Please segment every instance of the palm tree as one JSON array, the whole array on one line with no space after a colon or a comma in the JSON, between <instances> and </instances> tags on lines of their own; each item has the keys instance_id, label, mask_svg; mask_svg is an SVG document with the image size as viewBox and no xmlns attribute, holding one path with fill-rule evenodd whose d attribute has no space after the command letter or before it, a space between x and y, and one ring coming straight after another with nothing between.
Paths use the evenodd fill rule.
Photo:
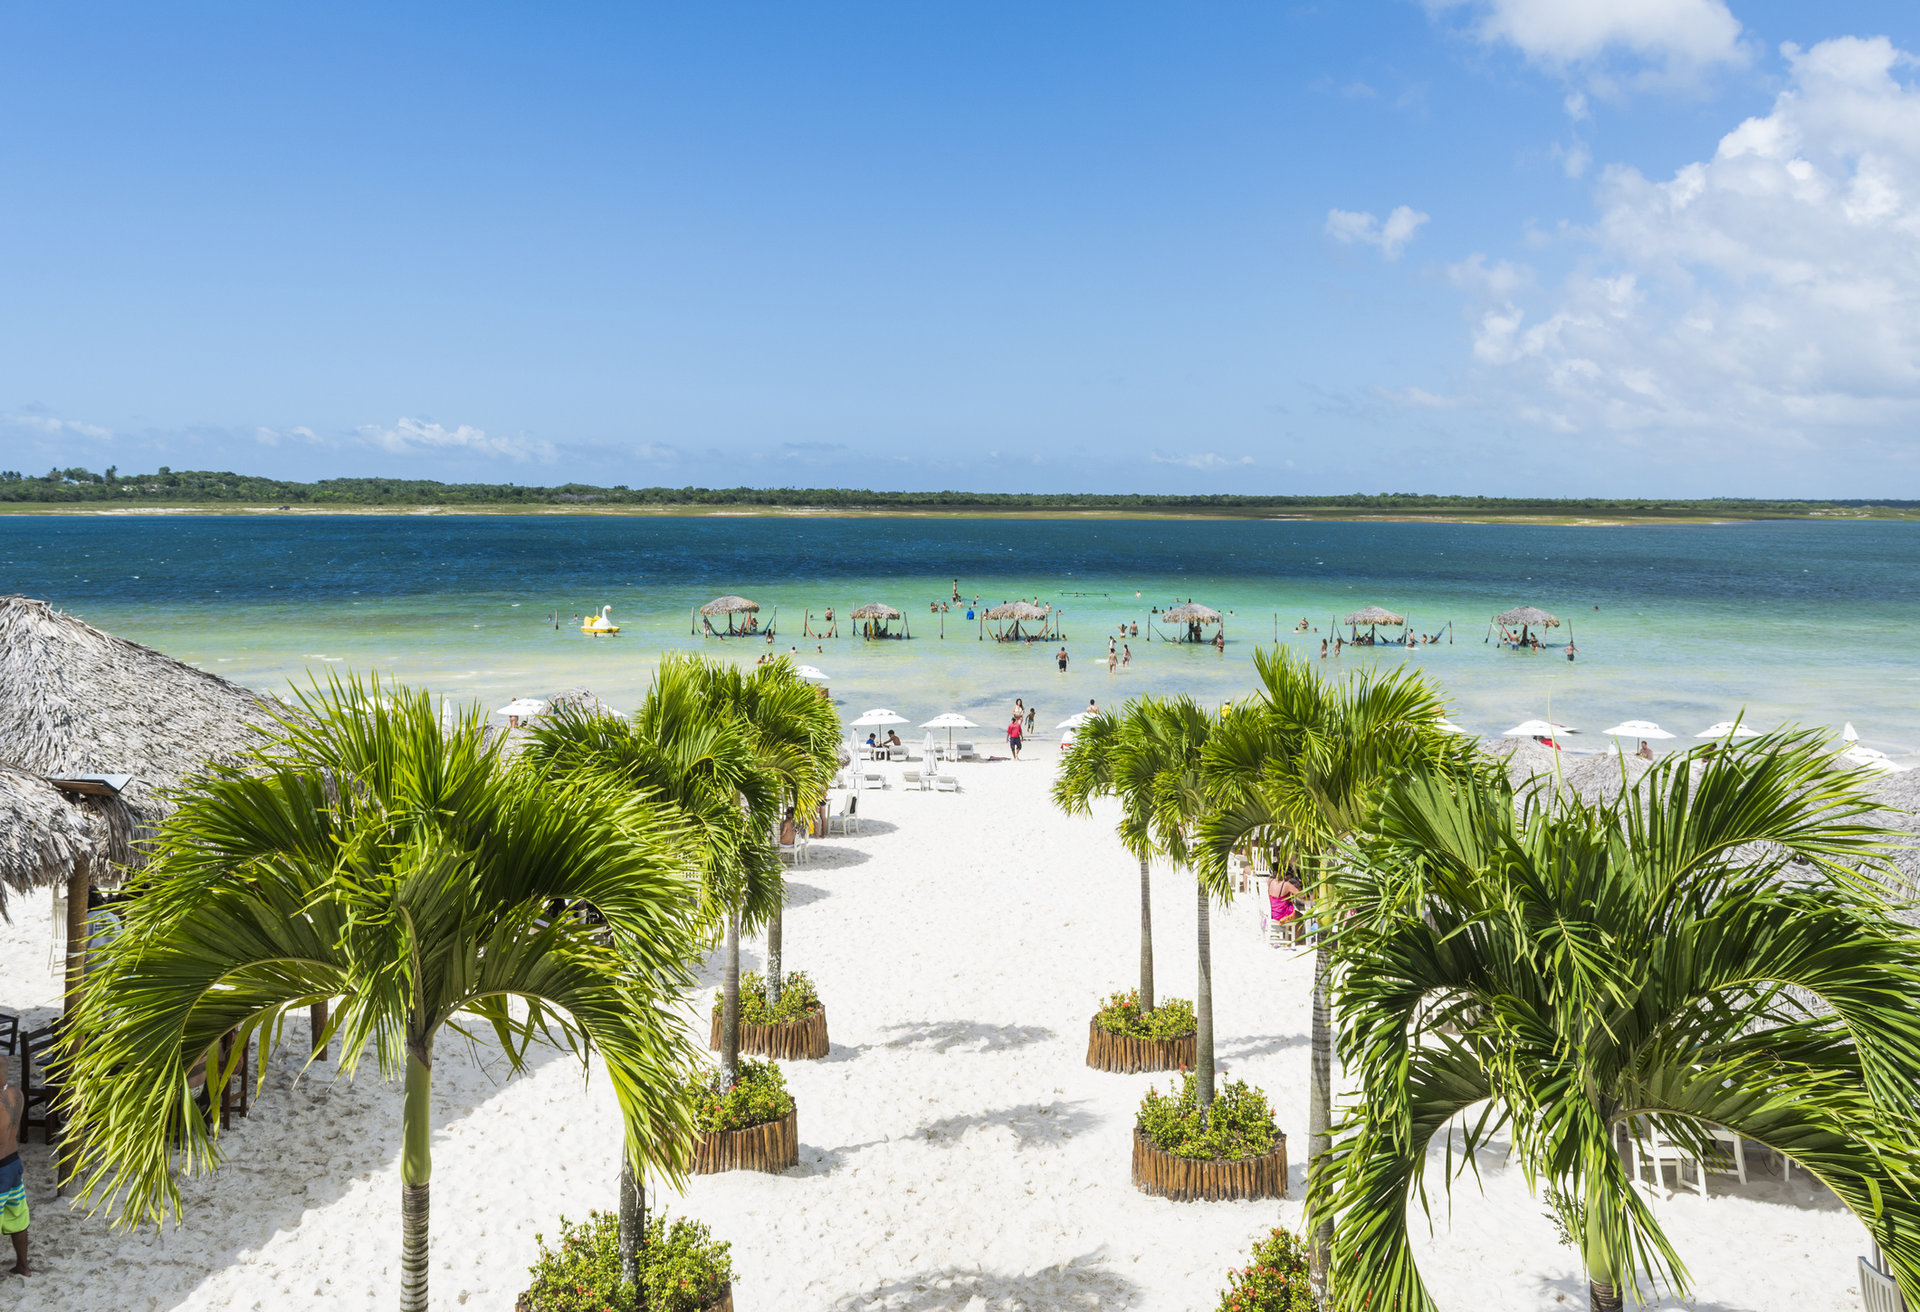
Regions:
<instances>
[{"instance_id":1,"label":"palm tree","mask_svg":"<svg viewBox=\"0 0 1920 1312\"><path fill-rule=\"evenodd\" d=\"M681 1090L695 1057L669 1008L692 981L695 882L675 820L657 808L558 790L507 760L474 714L445 729L426 693L338 683L301 698L248 768L216 770L191 786L162 830L121 934L103 951L76 1021L84 1042L70 1072L87 1197L133 1224L180 1212L175 1152L190 1172L214 1168L222 1156L188 1085L197 1063L207 1062L209 1088L222 1083L217 1053L227 1032L269 1048L290 1013L329 997L340 1000L331 1029L342 1038L341 1070L351 1074L370 1046L383 1078L404 1080L401 1307L410 1312L427 1306L431 1078L437 1035L465 1019L490 1026L514 1071L536 1039L604 1060L623 1115L626 1157L645 1159L675 1179L685 1174L691 1125ZM591 907L592 917L548 914L554 903Z\"/></svg>"},{"instance_id":2,"label":"palm tree","mask_svg":"<svg viewBox=\"0 0 1920 1312\"><path fill-rule=\"evenodd\" d=\"M782 657L746 671L731 665L709 663L696 667L708 702L734 716L745 727L756 760L778 779L785 804L793 808L797 818L810 814L824 801L838 763L840 722L829 700L797 675L789 658ZM786 887L782 878L779 897L767 922L766 1000L770 1005L778 1002L783 988L783 918Z\"/></svg>"},{"instance_id":3,"label":"palm tree","mask_svg":"<svg viewBox=\"0 0 1920 1312\"><path fill-rule=\"evenodd\" d=\"M1118 717L1098 716L1084 724L1070 756L1085 750L1085 758L1069 764L1054 789L1054 800L1066 810L1084 810L1095 788L1122 800L1121 840L1142 862L1142 986L1151 988L1151 949L1146 860L1157 853L1178 868L1191 866L1195 830L1208 806L1201 768L1203 751L1216 719L1185 696L1167 699L1144 697L1127 702ZM1210 897L1226 895L1225 878L1210 880L1203 875L1196 882L1198 974L1196 997L1196 1076L1203 1119L1212 1105L1215 1085L1211 974ZM1143 993L1142 1008L1150 1006L1150 999Z\"/></svg>"},{"instance_id":4,"label":"palm tree","mask_svg":"<svg viewBox=\"0 0 1920 1312\"><path fill-rule=\"evenodd\" d=\"M1150 862L1157 854L1153 834L1147 792L1120 793L1115 784L1117 762L1142 732L1142 707L1138 701L1128 703L1119 715L1099 714L1080 725L1073 744L1064 751L1052 790L1052 800L1065 814L1088 815L1095 797L1118 797L1123 808L1118 832L1124 846L1138 860L1140 887L1139 1005L1143 1013L1155 1009L1151 907Z\"/></svg>"},{"instance_id":5,"label":"palm tree","mask_svg":"<svg viewBox=\"0 0 1920 1312\"><path fill-rule=\"evenodd\" d=\"M700 917L711 945L712 926L724 924L721 1078L729 1087L738 1080L739 942L743 917L753 924L769 916L783 894L782 870L768 830L781 798L779 777L763 765L746 722L711 697L712 669L698 658L667 656L641 706L630 720L568 709L537 727L525 754L533 766L583 792L635 798L672 813L680 823L701 876ZM619 1250L623 1280L638 1283L644 1225L646 1160L623 1160L619 1186Z\"/></svg>"},{"instance_id":6,"label":"palm tree","mask_svg":"<svg viewBox=\"0 0 1920 1312\"><path fill-rule=\"evenodd\" d=\"M1613 1312L1650 1280L1685 1294L1687 1271L1628 1175L1614 1137L1650 1130L1696 1157L1709 1152L1715 1126L1788 1155L1830 1187L1877 1239L1910 1303L1920 1296L1920 1130L1920 935L1891 915L1875 882L1883 833L1859 822L1877 804L1858 775L1834 774L1816 735L1784 733L1665 759L1613 804L1585 805L1531 793L1517 807L1503 781L1465 788L1431 778L1398 783L1341 881L1354 922L1340 938L1342 1055L1362 1088L1324 1173L1310 1185L1316 1215L1335 1215L1334 1292L1366 1290L1367 1307L1384 1312L1432 1308L1407 1241L1407 1212L1433 1135L1467 1109L1486 1104L1467 1138L1467 1152L1504 1125L1529 1183L1541 1183L1583 1263L1595 1312Z\"/></svg>"},{"instance_id":7,"label":"palm tree","mask_svg":"<svg viewBox=\"0 0 1920 1312\"><path fill-rule=\"evenodd\" d=\"M1278 863L1292 861L1307 881L1318 926L1311 1022L1308 1162L1311 1174L1331 1144L1331 930L1341 915L1335 888L1326 878L1337 847L1367 824L1389 779L1401 771L1434 770L1462 776L1487 768L1463 737L1441 727L1445 710L1438 691L1420 673L1403 669L1356 672L1337 684L1323 679L1311 663L1282 649L1257 649L1254 658L1259 683L1254 697L1229 709L1207 746L1205 772L1216 802L1200 826L1201 865L1223 882L1229 854L1253 845L1272 850ZM1320 1219L1312 1246L1316 1276L1324 1279L1328 1225Z\"/></svg>"}]
</instances>

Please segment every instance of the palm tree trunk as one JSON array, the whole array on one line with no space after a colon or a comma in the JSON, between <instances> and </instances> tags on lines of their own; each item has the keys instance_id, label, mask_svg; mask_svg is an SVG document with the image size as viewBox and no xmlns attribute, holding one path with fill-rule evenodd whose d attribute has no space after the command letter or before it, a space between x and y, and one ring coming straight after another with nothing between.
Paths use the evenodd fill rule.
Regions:
<instances>
[{"instance_id":1,"label":"palm tree trunk","mask_svg":"<svg viewBox=\"0 0 1920 1312\"><path fill-rule=\"evenodd\" d=\"M738 1081L740 996L739 989L740 963L740 916L738 908L729 910L724 958L721 1027L721 1071L723 1084L729 1088Z\"/></svg>"},{"instance_id":2,"label":"palm tree trunk","mask_svg":"<svg viewBox=\"0 0 1920 1312\"><path fill-rule=\"evenodd\" d=\"M1203 1126L1206 1122L1215 1093L1214 1029L1211 982L1210 917L1209 895L1204 884L1197 881L1197 936L1198 978L1196 994L1197 1027L1196 1046L1196 1075L1198 1086L1198 1100Z\"/></svg>"},{"instance_id":3,"label":"palm tree trunk","mask_svg":"<svg viewBox=\"0 0 1920 1312\"><path fill-rule=\"evenodd\" d=\"M429 1251L429 1199L431 1168L430 1141L431 1137L430 1098L431 1086L430 1049L410 1042L405 1075L403 1115L402 1186L402 1312L426 1312L428 1297Z\"/></svg>"},{"instance_id":4,"label":"palm tree trunk","mask_svg":"<svg viewBox=\"0 0 1920 1312\"><path fill-rule=\"evenodd\" d=\"M1330 966L1329 938L1323 923L1318 936L1311 1008L1311 1024L1308 1170L1310 1178L1323 1169L1322 1162L1331 1145L1331 1030L1328 981ZM1315 1220L1310 1242L1310 1263L1314 1280L1323 1288L1331 1252L1332 1223L1330 1218Z\"/></svg>"},{"instance_id":5,"label":"palm tree trunk","mask_svg":"<svg viewBox=\"0 0 1920 1312\"><path fill-rule=\"evenodd\" d=\"M778 1002L783 988L783 929L784 891L781 906L776 907L767 930L767 957L765 975L765 999L770 1007Z\"/></svg>"},{"instance_id":6,"label":"palm tree trunk","mask_svg":"<svg viewBox=\"0 0 1920 1312\"><path fill-rule=\"evenodd\" d=\"M641 1279L642 1253L645 1240L646 1212L644 1181L635 1171L623 1145L621 1170L619 1182L618 1242L619 1280L633 1285L636 1291L636 1307L644 1312L645 1300Z\"/></svg>"},{"instance_id":7,"label":"palm tree trunk","mask_svg":"<svg viewBox=\"0 0 1920 1312\"><path fill-rule=\"evenodd\" d=\"M1148 859L1142 858L1140 862L1140 889L1141 925L1139 1006L1143 1014L1152 1011L1155 1007L1151 921L1151 891Z\"/></svg>"},{"instance_id":8,"label":"palm tree trunk","mask_svg":"<svg viewBox=\"0 0 1920 1312\"><path fill-rule=\"evenodd\" d=\"M1590 1312L1622 1312L1623 1304L1622 1296L1617 1286L1590 1281Z\"/></svg>"}]
</instances>

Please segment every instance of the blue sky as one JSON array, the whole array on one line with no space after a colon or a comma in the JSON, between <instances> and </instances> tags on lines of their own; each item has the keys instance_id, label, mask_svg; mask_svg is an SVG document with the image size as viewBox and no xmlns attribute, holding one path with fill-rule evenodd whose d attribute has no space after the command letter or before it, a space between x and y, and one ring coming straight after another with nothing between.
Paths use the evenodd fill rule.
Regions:
<instances>
[{"instance_id":1,"label":"blue sky","mask_svg":"<svg viewBox=\"0 0 1920 1312\"><path fill-rule=\"evenodd\" d=\"M305 478L371 473L484 481L1069 490L1920 497L1920 6L1686 0L1520 0L1355 4L1043 4L0 6L0 466L223 468Z\"/></svg>"}]
</instances>

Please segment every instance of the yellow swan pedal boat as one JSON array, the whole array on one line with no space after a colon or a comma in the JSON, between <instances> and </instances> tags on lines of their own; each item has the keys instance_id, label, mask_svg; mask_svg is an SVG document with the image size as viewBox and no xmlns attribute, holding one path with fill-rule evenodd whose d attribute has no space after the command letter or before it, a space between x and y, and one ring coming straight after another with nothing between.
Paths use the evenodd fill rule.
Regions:
<instances>
[{"instance_id":1,"label":"yellow swan pedal boat","mask_svg":"<svg viewBox=\"0 0 1920 1312\"><path fill-rule=\"evenodd\" d=\"M588 636L617 635L621 628L611 620L611 606L605 606L599 615L590 618L582 623L580 632Z\"/></svg>"}]
</instances>

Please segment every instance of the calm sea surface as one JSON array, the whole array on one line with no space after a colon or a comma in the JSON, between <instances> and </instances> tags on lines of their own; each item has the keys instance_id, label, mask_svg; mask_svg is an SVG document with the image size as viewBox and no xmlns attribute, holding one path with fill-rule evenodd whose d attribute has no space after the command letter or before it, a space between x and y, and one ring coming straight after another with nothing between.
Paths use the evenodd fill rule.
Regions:
<instances>
[{"instance_id":1,"label":"calm sea surface","mask_svg":"<svg viewBox=\"0 0 1920 1312\"><path fill-rule=\"evenodd\" d=\"M663 649L699 649L751 661L766 643L706 641L690 633L691 609L726 591L753 597L777 626L775 645L825 670L844 711L887 705L916 723L952 709L997 728L1015 695L1037 705L1046 727L1097 697L1104 705L1142 691L1183 691L1213 702L1248 690L1254 646L1278 641L1317 653L1335 618L1373 602L1403 613L1419 632L1452 632L1442 645L1346 654L1329 671L1378 660L1415 663L1443 682L1460 723L1487 735L1547 712L1589 735L1627 718L1653 719L1683 736L1744 711L1750 724L1854 722L1865 741L1894 753L1920 752L1920 523L1871 523L1602 528L1277 522L415 516L72 517L0 516L0 589L44 598L98 625L254 687L276 691L325 671L373 671L491 706L584 683L619 706L638 699ZM969 601L1040 597L1063 611L1072 666L1057 674L1052 647L985 643L957 605L942 619L927 610L956 580ZM1579 646L1579 659L1504 651L1484 643L1490 615L1523 603L1560 615ZM905 611L913 642L870 642L801 636L805 618L878 600ZM1226 653L1147 640L1152 606L1190 598L1228 613ZM1140 623L1131 669L1108 676L1106 638L1121 621ZM584 639L572 619L610 604L624 631L617 639ZM1292 633L1303 616L1318 632Z\"/></svg>"}]
</instances>

